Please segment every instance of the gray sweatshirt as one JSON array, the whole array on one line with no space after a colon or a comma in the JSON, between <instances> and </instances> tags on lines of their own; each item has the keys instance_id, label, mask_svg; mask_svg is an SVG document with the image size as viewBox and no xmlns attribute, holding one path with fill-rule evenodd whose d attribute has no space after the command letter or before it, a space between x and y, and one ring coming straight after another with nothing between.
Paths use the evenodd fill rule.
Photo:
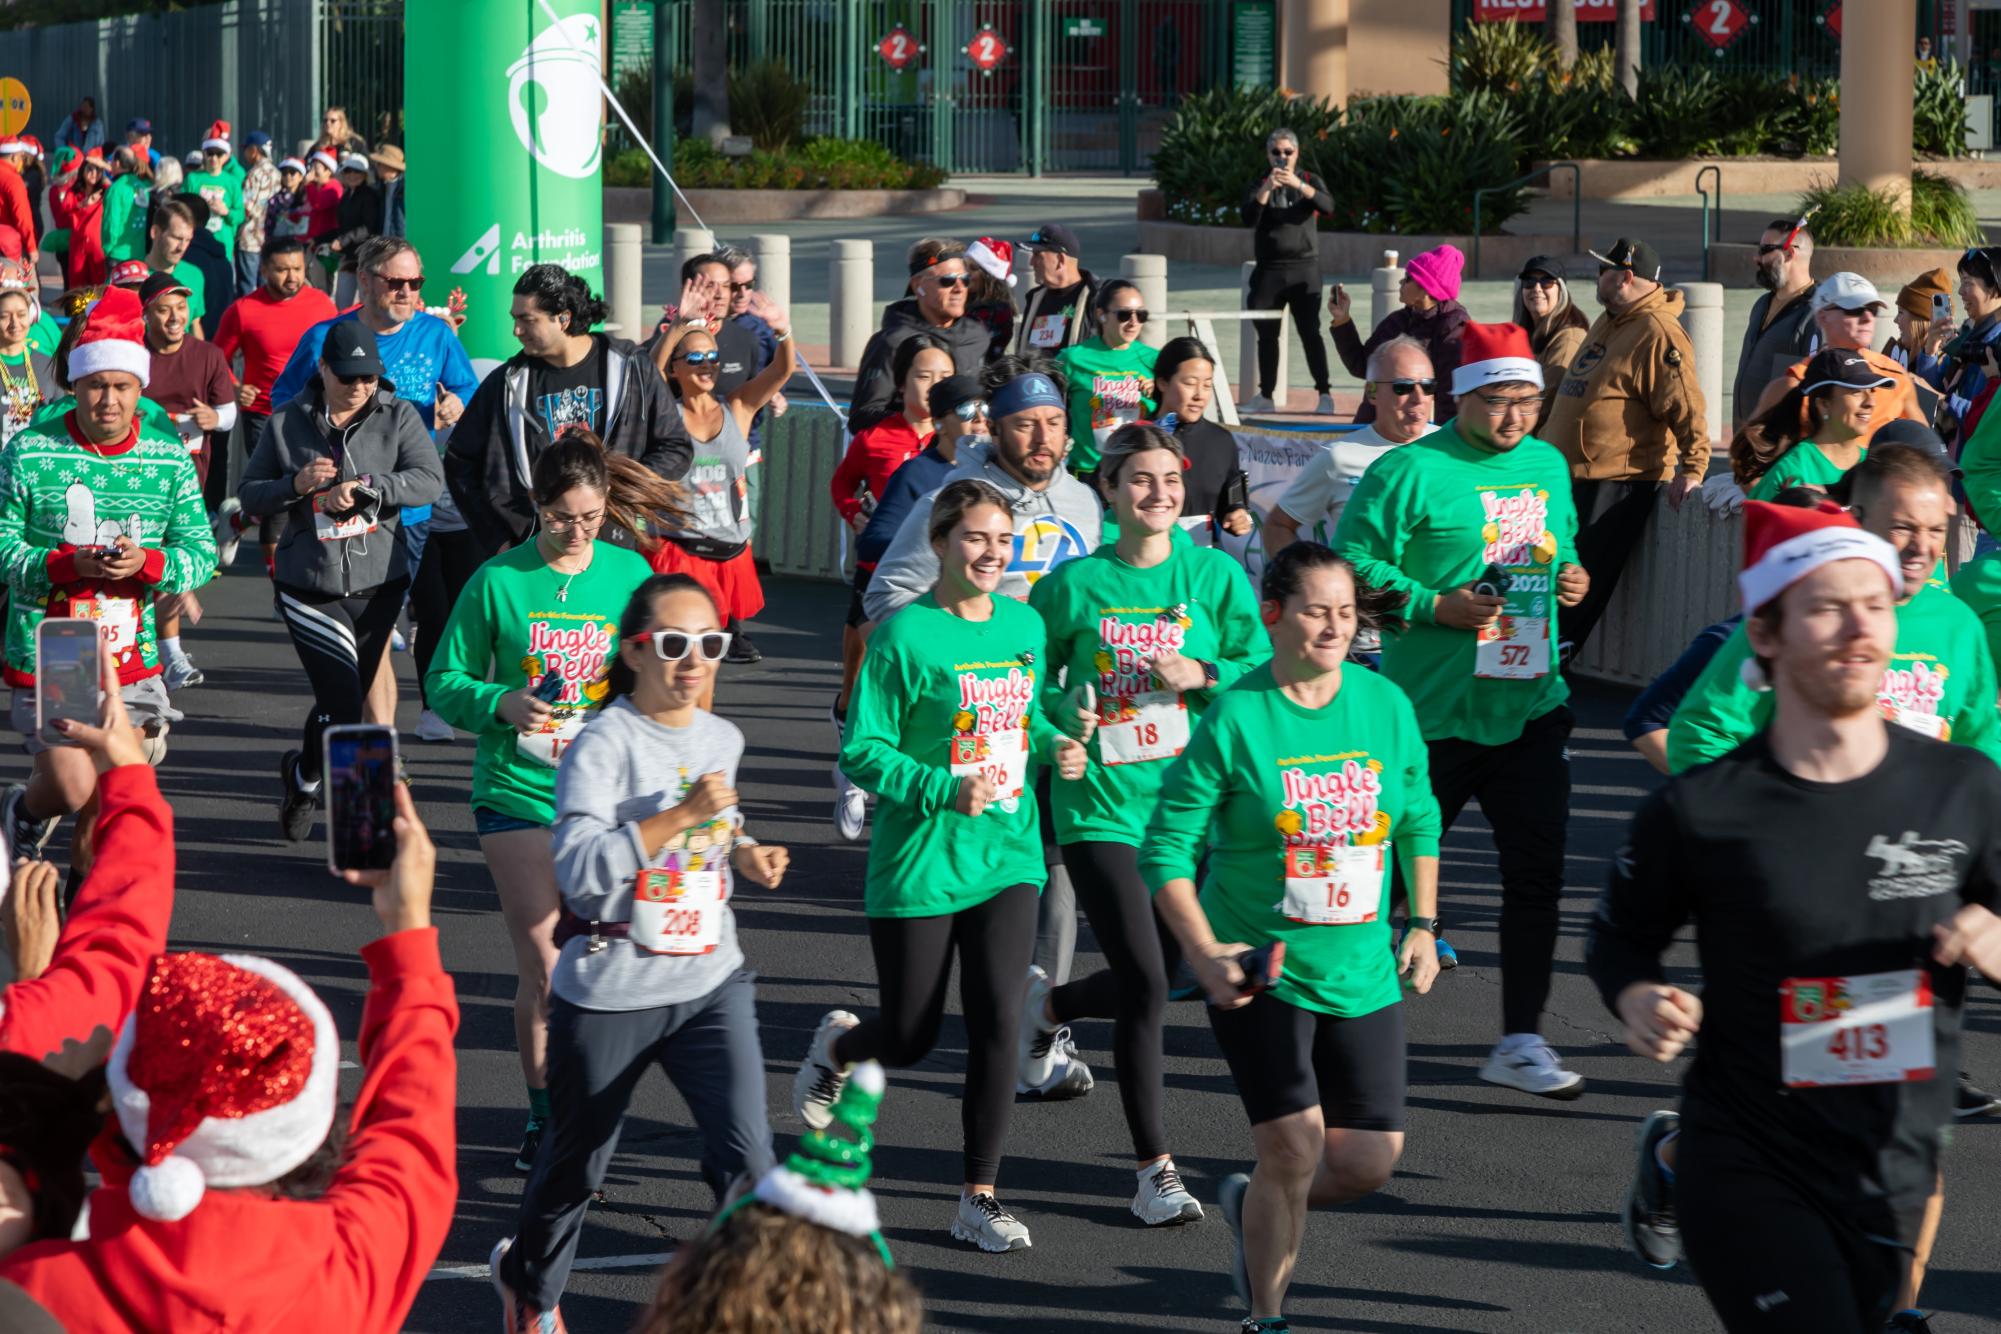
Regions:
<instances>
[{"instance_id":1,"label":"gray sweatshirt","mask_svg":"<svg viewBox=\"0 0 2001 1334\"><path fill-rule=\"evenodd\" d=\"M1045 490L1033 491L994 462L990 445L961 444L955 467L939 488L968 476L992 484L1011 504L1015 541L1015 551L997 592L1024 602L1032 585L1056 566L1088 554L1100 544L1103 504L1096 494L1065 471L1059 471ZM881 559L864 595L864 613L870 621L881 622L931 589L939 575L939 562L928 535L936 490L915 502Z\"/></svg>"},{"instance_id":2,"label":"gray sweatshirt","mask_svg":"<svg viewBox=\"0 0 2001 1334\"><path fill-rule=\"evenodd\" d=\"M623 937L605 938L602 950L592 953L585 938L566 941L551 979L553 993L576 1006L597 1011L633 1011L683 1003L710 994L743 965L733 914L726 905L735 890L729 864L732 835L742 816L732 806L713 823L678 836L652 858L646 857L638 822L680 803L687 788L704 774L721 771L733 787L745 744L735 725L698 709L688 728L668 728L641 713L623 696L599 711L566 752L558 772L553 847L557 881L569 910L586 921L625 922L631 919L635 880L642 868L700 864L721 871L725 903L718 945L707 955L675 955L645 951Z\"/></svg>"}]
</instances>

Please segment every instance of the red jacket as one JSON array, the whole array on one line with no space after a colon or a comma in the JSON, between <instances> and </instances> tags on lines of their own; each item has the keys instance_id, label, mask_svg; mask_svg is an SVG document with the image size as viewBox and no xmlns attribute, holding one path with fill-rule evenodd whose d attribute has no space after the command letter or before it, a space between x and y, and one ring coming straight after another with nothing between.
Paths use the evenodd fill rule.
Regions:
<instances>
[{"instance_id":1,"label":"red jacket","mask_svg":"<svg viewBox=\"0 0 2001 1334\"><path fill-rule=\"evenodd\" d=\"M921 436L900 412L881 420L855 435L832 475L830 486L833 501L842 518L851 521L863 510L856 490L865 481L870 498L878 499L884 494L890 477L901 465L921 451L931 439L930 435Z\"/></svg>"},{"instance_id":2,"label":"red jacket","mask_svg":"<svg viewBox=\"0 0 2001 1334\"><path fill-rule=\"evenodd\" d=\"M63 267L65 288L103 284L107 280L108 270L101 231L105 192L101 189L87 204L72 186L57 186L49 195L50 211L57 227L71 232Z\"/></svg>"},{"instance_id":3,"label":"red jacket","mask_svg":"<svg viewBox=\"0 0 2001 1334\"><path fill-rule=\"evenodd\" d=\"M134 1004L149 960L164 949L172 906L175 867L171 812L160 793L154 771L144 763L113 768L100 777L96 858L77 895L49 967L36 980L8 985L0 995L0 1049L38 1059L61 1048L66 1039L84 1040L100 1025L117 1034Z\"/></svg>"},{"instance_id":4,"label":"red jacket","mask_svg":"<svg viewBox=\"0 0 2001 1334\"><path fill-rule=\"evenodd\" d=\"M38 230L30 203L25 180L19 171L6 167L0 170L0 224L14 227L21 237L24 256L38 254Z\"/></svg>"},{"instance_id":5,"label":"red jacket","mask_svg":"<svg viewBox=\"0 0 2001 1334\"><path fill-rule=\"evenodd\" d=\"M192 1214L174 1223L138 1216L125 1190L135 1163L112 1122L92 1152L104 1184L89 1197L89 1240L33 1243L0 1259L0 1277L21 1286L73 1334L123 1334L136 1330L371 1334L398 1331L446 1239L456 1196L454 1035L459 1017L451 980L441 967L436 930L429 928L385 936L361 950L371 978L357 1047L364 1070L343 1165L317 1201L277 1200L250 1189L210 1189Z\"/></svg>"}]
</instances>

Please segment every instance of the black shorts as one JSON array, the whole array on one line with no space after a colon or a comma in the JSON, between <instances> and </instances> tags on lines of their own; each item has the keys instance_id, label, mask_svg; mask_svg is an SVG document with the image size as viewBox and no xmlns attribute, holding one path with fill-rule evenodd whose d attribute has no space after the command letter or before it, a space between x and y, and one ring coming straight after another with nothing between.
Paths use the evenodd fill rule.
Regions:
<instances>
[{"instance_id":1,"label":"black shorts","mask_svg":"<svg viewBox=\"0 0 2001 1334\"><path fill-rule=\"evenodd\" d=\"M864 595L872 579L874 568L857 566L853 577L851 601L845 624L849 627L858 627L868 621L864 609Z\"/></svg>"},{"instance_id":2,"label":"black shorts","mask_svg":"<svg viewBox=\"0 0 2001 1334\"><path fill-rule=\"evenodd\" d=\"M1362 1016L1346 1018L1305 1010L1264 992L1247 1005L1230 1011L1204 1006L1252 1126L1319 1106L1328 1128L1397 1132L1404 1128L1407 1082L1403 1007L1399 1002Z\"/></svg>"}]
</instances>

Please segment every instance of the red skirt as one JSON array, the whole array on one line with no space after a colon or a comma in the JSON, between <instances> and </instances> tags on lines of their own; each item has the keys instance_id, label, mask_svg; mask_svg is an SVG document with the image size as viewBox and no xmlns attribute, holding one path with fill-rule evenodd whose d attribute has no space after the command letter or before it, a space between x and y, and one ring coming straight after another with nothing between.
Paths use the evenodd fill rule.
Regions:
<instances>
[{"instance_id":1,"label":"red skirt","mask_svg":"<svg viewBox=\"0 0 2001 1334\"><path fill-rule=\"evenodd\" d=\"M739 554L725 561L717 561L692 554L671 540L663 540L650 557L652 569L657 573L682 573L692 577L712 594L726 623L733 620L746 622L756 617L764 607L764 597L754 564L752 549L748 541Z\"/></svg>"}]
</instances>

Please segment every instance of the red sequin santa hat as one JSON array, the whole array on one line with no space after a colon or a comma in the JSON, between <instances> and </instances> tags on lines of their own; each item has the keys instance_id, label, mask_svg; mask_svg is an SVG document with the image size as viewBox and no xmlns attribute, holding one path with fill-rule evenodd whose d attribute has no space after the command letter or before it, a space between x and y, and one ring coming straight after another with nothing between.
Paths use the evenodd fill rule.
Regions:
<instances>
[{"instance_id":1,"label":"red sequin santa hat","mask_svg":"<svg viewBox=\"0 0 2001 1334\"><path fill-rule=\"evenodd\" d=\"M1507 383L1526 383L1541 388L1544 384L1540 364L1532 352L1527 331L1514 323L1485 324L1469 322L1463 326L1460 362L1452 376L1452 394L1461 396L1486 386Z\"/></svg>"},{"instance_id":2,"label":"red sequin santa hat","mask_svg":"<svg viewBox=\"0 0 2001 1334\"><path fill-rule=\"evenodd\" d=\"M174 1222L196 1209L208 1187L249 1187L274 1182L306 1161L326 1141L336 1110L339 1040L330 1012L310 988L288 968L252 955L161 954L152 960L141 996L113 1051L106 1072L121 1130L142 1161L127 1187L134 1209L145 1218Z\"/></svg>"},{"instance_id":3,"label":"red sequin santa hat","mask_svg":"<svg viewBox=\"0 0 2001 1334\"><path fill-rule=\"evenodd\" d=\"M1008 242L989 237L981 237L966 248L966 259L976 264L993 277L1004 282L1011 288L1017 284L1017 276L1013 270L1013 246Z\"/></svg>"},{"instance_id":4,"label":"red sequin santa hat","mask_svg":"<svg viewBox=\"0 0 2001 1334\"><path fill-rule=\"evenodd\" d=\"M225 153L232 152L230 139L231 127L227 121L217 120L211 124L206 133L202 143L203 151L216 150Z\"/></svg>"},{"instance_id":5,"label":"red sequin santa hat","mask_svg":"<svg viewBox=\"0 0 2001 1334\"><path fill-rule=\"evenodd\" d=\"M115 285L89 307L87 326L69 353L68 380L73 384L94 373L105 371L125 371L137 377L143 389L150 378L150 355L145 345L143 312L136 292Z\"/></svg>"}]
</instances>

